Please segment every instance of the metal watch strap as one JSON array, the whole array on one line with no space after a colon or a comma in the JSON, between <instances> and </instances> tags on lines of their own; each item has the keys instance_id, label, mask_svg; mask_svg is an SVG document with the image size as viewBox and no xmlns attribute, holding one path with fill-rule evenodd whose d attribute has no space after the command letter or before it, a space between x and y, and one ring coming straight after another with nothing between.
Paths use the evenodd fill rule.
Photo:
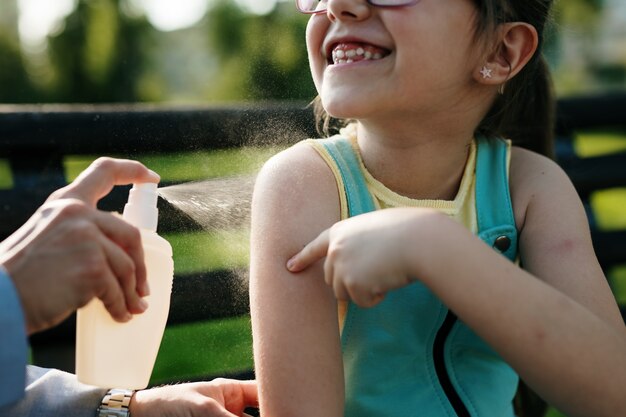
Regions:
<instances>
[{"instance_id":1,"label":"metal watch strap","mask_svg":"<svg viewBox=\"0 0 626 417\"><path fill-rule=\"evenodd\" d=\"M132 397L135 391L122 389L110 389L102 400L100 405L97 410L96 417L130 417L129 405Z\"/></svg>"}]
</instances>

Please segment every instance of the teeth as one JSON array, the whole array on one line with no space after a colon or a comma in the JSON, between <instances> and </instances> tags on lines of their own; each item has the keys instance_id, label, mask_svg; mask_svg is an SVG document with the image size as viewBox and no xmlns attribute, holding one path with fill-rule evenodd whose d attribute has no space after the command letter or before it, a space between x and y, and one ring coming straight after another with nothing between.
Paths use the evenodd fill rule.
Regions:
<instances>
[{"instance_id":1,"label":"teeth","mask_svg":"<svg viewBox=\"0 0 626 417\"><path fill-rule=\"evenodd\" d=\"M375 60L383 58L383 54L380 52L372 52L360 46L353 50L354 47L349 47L345 49L339 49L342 47L338 46L337 48L332 51L332 60L334 64L351 63L360 60L369 60L373 59Z\"/></svg>"}]
</instances>

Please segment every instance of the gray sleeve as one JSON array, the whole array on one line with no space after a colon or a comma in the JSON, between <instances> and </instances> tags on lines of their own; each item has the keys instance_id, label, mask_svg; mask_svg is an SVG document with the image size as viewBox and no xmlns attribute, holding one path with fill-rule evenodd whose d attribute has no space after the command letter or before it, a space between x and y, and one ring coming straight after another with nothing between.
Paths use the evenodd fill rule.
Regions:
<instances>
[{"instance_id":1,"label":"gray sleeve","mask_svg":"<svg viewBox=\"0 0 626 417\"><path fill-rule=\"evenodd\" d=\"M45 369L28 365L26 375L26 390L25 397L10 407L0 409L0 417L41 417L52 416L75 417L94 417L96 410L107 391L108 390L83 384L78 381L75 375L52 369Z\"/></svg>"},{"instance_id":2,"label":"gray sleeve","mask_svg":"<svg viewBox=\"0 0 626 417\"><path fill-rule=\"evenodd\" d=\"M26 328L20 300L16 288L1 264L0 267L0 329L2 329L2 335L0 343L0 410L6 405L16 402L23 397L25 384L25 368L27 361L27 345Z\"/></svg>"}]
</instances>

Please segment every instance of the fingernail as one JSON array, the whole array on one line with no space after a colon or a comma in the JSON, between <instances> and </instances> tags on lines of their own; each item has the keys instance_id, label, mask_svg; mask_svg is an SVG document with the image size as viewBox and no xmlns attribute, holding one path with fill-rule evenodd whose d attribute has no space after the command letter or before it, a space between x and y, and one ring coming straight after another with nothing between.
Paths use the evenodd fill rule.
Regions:
<instances>
[{"instance_id":1,"label":"fingernail","mask_svg":"<svg viewBox=\"0 0 626 417\"><path fill-rule=\"evenodd\" d=\"M148 302L144 299L140 299L139 302L139 308L140 308L142 312L147 310L147 309L149 306Z\"/></svg>"},{"instance_id":2,"label":"fingernail","mask_svg":"<svg viewBox=\"0 0 626 417\"><path fill-rule=\"evenodd\" d=\"M290 259L289 259L287 263L287 269L291 271L295 266L295 257L294 257Z\"/></svg>"},{"instance_id":3,"label":"fingernail","mask_svg":"<svg viewBox=\"0 0 626 417\"><path fill-rule=\"evenodd\" d=\"M150 175L154 177L159 180L160 180L160 175L158 174L154 171L150 169L149 170Z\"/></svg>"},{"instance_id":4,"label":"fingernail","mask_svg":"<svg viewBox=\"0 0 626 417\"><path fill-rule=\"evenodd\" d=\"M122 319L123 322L127 322L131 320L132 318L132 314L127 312L126 315L125 313Z\"/></svg>"}]
</instances>

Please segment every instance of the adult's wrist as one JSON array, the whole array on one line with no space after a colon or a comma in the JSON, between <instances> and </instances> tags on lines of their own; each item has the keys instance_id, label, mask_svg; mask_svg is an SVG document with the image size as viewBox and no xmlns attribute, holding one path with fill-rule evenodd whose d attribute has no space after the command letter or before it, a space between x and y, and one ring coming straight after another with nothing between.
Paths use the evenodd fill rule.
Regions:
<instances>
[{"instance_id":1,"label":"adult's wrist","mask_svg":"<svg viewBox=\"0 0 626 417\"><path fill-rule=\"evenodd\" d=\"M130 404L135 393L133 390L119 389L110 389L101 400L101 403L96 412L96 417L131 417L131 413Z\"/></svg>"}]
</instances>

